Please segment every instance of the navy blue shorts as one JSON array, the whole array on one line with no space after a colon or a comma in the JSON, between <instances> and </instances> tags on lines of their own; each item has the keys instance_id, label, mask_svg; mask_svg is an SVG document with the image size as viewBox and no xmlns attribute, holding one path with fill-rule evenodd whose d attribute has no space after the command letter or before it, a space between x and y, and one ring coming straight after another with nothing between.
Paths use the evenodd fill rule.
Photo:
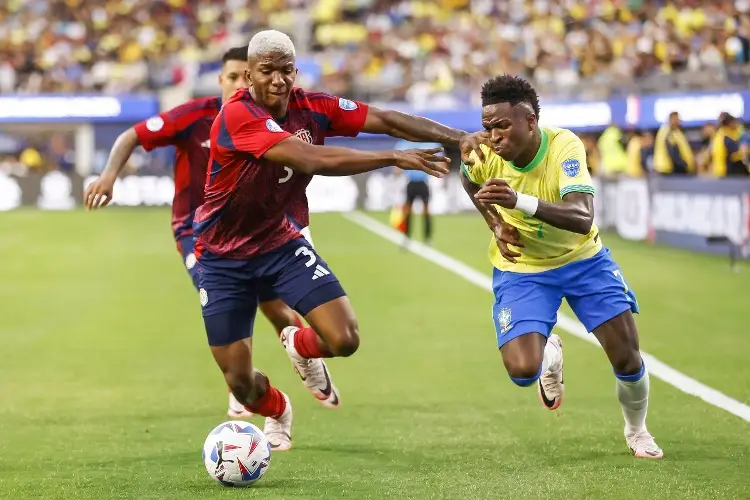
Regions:
<instances>
[{"instance_id":1,"label":"navy blue shorts","mask_svg":"<svg viewBox=\"0 0 750 500\"><path fill-rule=\"evenodd\" d=\"M177 240L177 247L183 259L183 262L188 272L192 282L197 290L199 287L199 268L196 257L194 253L194 247L195 243L194 238L191 234L190 236L183 236Z\"/></svg>"},{"instance_id":2,"label":"navy blue shorts","mask_svg":"<svg viewBox=\"0 0 750 500\"><path fill-rule=\"evenodd\" d=\"M280 299L274 288L264 283L260 283L258 286L258 293L259 303L269 302L270 301ZM311 236L309 227L305 227L303 228L292 219L288 218L292 224L302 235L308 242L313 249L314 245Z\"/></svg>"},{"instance_id":3,"label":"navy blue shorts","mask_svg":"<svg viewBox=\"0 0 750 500\"><path fill-rule=\"evenodd\" d=\"M304 316L319 306L346 295L339 281L305 238L297 238L270 252L246 260L228 259L206 253L199 258L199 294L209 345L214 346L226 345L252 336L253 325L263 286L271 288L279 298L300 314Z\"/></svg>"},{"instance_id":4,"label":"navy blue shorts","mask_svg":"<svg viewBox=\"0 0 750 500\"><path fill-rule=\"evenodd\" d=\"M589 332L611 319L629 310L637 314L639 309L636 297L610 253L605 246L593 257L571 263L555 269L536 273L518 273L494 269L493 288L496 300L493 306L493 313L498 345L500 347L515 338L528 333L539 333L548 338L557 320L557 313L563 298L567 300L574 313Z\"/></svg>"}]
</instances>

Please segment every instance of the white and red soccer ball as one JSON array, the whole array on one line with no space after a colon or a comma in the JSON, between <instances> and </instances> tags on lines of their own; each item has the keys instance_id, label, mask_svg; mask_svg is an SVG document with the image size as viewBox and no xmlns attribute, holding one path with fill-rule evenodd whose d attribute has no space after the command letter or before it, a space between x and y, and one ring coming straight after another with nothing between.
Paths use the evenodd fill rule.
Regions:
<instances>
[{"instance_id":1,"label":"white and red soccer ball","mask_svg":"<svg viewBox=\"0 0 750 500\"><path fill-rule=\"evenodd\" d=\"M265 473L270 465L271 453L270 445L264 433L257 427L251 423L240 421L224 422L212 430L206 439L203 449L203 458L206 469L210 476L224 486L236 486L240 487L249 486L258 481Z\"/></svg>"}]
</instances>

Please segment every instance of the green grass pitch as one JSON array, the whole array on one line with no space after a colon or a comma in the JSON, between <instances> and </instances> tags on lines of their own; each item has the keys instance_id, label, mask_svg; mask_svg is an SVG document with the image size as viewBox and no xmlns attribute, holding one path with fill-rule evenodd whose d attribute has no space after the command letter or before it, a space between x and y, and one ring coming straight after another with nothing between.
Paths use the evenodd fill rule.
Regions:
<instances>
[{"instance_id":1,"label":"green grass pitch","mask_svg":"<svg viewBox=\"0 0 750 500\"><path fill-rule=\"evenodd\" d=\"M223 488L208 478L201 460L201 445L209 430L225 419L226 388L206 346L198 300L171 240L167 210L108 209L99 213L19 211L0 216L0 499L66 499L388 499L731 499L750 498L750 424L653 378L649 426L667 456L660 462L634 460L626 449L611 370L602 351L565 333L566 402L557 413L543 410L533 389L518 389L509 381L496 348L490 313L492 298L487 292L333 214L313 216L312 229L316 245L349 292L360 320L362 344L354 357L329 363L342 396L343 408L334 411L321 408L300 384L266 320L258 318L255 336L255 364L292 397L295 413L294 450L275 454L265 478L251 489ZM627 242L604 235L640 300L642 348L666 363L743 402L750 402L748 307L748 265L731 274L725 259ZM437 218L435 247L481 270L490 270L485 254L489 238L478 215Z\"/></svg>"}]
</instances>

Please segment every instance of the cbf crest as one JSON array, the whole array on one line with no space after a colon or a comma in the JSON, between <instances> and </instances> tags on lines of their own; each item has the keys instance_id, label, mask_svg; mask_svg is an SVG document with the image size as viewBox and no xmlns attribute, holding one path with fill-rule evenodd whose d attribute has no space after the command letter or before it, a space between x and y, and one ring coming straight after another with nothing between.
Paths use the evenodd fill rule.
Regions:
<instances>
[{"instance_id":1,"label":"cbf crest","mask_svg":"<svg viewBox=\"0 0 750 500\"><path fill-rule=\"evenodd\" d=\"M511 315L511 310L508 308L502 308L498 314L497 318L498 324L501 330L500 334L501 333L506 333L510 329L512 320Z\"/></svg>"},{"instance_id":2,"label":"cbf crest","mask_svg":"<svg viewBox=\"0 0 750 500\"><path fill-rule=\"evenodd\" d=\"M563 171L566 176L573 178L577 176L580 172L580 164L579 160L575 159L568 159L563 161L561 165Z\"/></svg>"}]
</instances>

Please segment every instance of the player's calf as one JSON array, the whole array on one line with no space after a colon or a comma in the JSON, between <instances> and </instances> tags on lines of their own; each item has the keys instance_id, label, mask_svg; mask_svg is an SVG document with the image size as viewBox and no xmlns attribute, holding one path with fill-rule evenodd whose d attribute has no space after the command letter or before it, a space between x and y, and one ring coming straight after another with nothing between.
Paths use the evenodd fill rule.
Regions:
<instances>
[{"instance_id":1,"label":"player's calf","mask_svg":"<svg viewBox=\"0 0 750 500\"><path fill-rule=\"evenodd\" d=\"M274 299L260 302L259 307L262 312L271 323L279 336L283 329L289 326L294 326L301 328L304 326L299 315L280 299Z\"/></svg>"}]
</instances>

